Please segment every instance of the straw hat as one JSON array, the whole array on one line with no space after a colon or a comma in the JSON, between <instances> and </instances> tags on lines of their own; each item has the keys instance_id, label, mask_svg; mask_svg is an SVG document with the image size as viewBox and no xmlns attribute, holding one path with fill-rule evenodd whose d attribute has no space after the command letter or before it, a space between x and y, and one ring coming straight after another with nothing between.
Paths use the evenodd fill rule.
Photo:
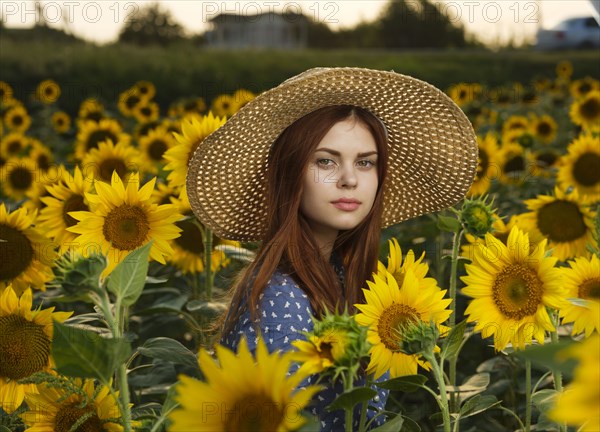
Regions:
<instances>
[{"instance_id":1,"label":"straw hat","mask_svg":"<svg viewBox=\"0 0 600 432\"><path fill-rule=\"evenodd\" d=\"M315 68L289 79L278 86L261 94L244 106L221 127L205 139L195 151L189 162L186 187L192 209L203 224L212 229L220 238L243 241L260 241L266 230L266 170L270 146L287 126L314 110L331 105L355 105L368 110L382 121L387 128L389 153L388 174L384 191L383 228L413 217L450 207L464 197L474 179L477 166L478 148L475 134L469 120L456 104L440 90L420 80L393 72L356 68Z\"/></svg>"}]
</instances>

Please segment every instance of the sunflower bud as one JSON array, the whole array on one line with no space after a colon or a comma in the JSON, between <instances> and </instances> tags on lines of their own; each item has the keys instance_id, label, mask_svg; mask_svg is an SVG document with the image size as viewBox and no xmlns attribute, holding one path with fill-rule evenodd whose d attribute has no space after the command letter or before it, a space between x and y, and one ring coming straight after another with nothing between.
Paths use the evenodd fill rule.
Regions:
<instances>
[{"instance_id":1,"label":"sunflower bud","mask_svg":"<svg viewBox=\"0 0 600 432\"><path fill-rule=\"evenodd\" d=\"M410 321L403 325L399 331L402 335L402 338L400 346L400 351L408 355L422 355L426 358L433 353L439 336L439 330L434 322L426 322L420 320L416 321Z\"/></svg>"},{"instance_id":2,"label":"sunflower bud","mask_svg":"<svg viewBox=\"0 0 600 432\"><path fill-rule=\"evenodd\" d=\"M78 253L67 253L58 260L54 271L55 277L50 285L61 290L64 295L80 299L85 300L87 293L91 291L96 291L100 289L100 276L102 272L106 267L107 263L106 257L100 254L95 254L85 257Z\"/></svg>"},{"instance_id":3,"label":"sunflower bud","mask_svg":"<svg viewBox=\"0 0 600 432\"><path fill-rule=\"evenodd\" d=\"M492 226L496 219L496 217L492 208L493 200L489 203L486 202L488 196L476 199L465 199L462 208L459 213L460 221L468 233L478 237L483 237L487 233L492 231Z\"/></svg>"}]
</instances>

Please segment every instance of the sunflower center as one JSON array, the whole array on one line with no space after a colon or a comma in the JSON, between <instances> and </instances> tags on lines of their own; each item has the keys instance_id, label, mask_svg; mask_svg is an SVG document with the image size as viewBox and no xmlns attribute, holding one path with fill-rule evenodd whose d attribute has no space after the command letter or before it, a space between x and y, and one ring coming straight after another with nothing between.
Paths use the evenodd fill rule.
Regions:
<instances>
[{"instance_id":1,"label":"sunflower center","mask_svg":"<svg viewBox=\"0 0 600 432\"><path fill-rule=\"evenodd\" d=\"M128 205L122 205L114 209L106 216L103 228L104 237L116 248L122 250L133 250L143 245L150 230L149 222L145 211L140 207Z\"/></svg>"},{"instance_id":2,"label":"sunflower center","mask_svg":"<svg viewBox=\"0 0 600 432\"><path fill-rule=\"evenodd\" d=\"M175 243L183 249L198 256L202 254L204 250L202 234L196 225L190 221L176 222L176 226L182 229L181 235L175 239L174 238Z\"/></svg>"},{"instance_id":3,"label":"sunflower center","mask_svg":"<svg viewBox=\"0 0 600 432\"><path fill-rule=\"evenodd\" d=\"M592 88L590 84L586 82L585 82L581 84L580 85L578 88L578 93L582 95L586 94L592 90Z\"/></svg>"},{"instance_id":4,"label":"sunflower center","mask_svg":"<svg viewBox=\"0 0 600 432\"><path fill-rule=\"evenodd\" d=\"M55 416L55 432L69 432L73 426L83 417L87 417L83 424L77 427L74 432L102 432L104 429L102 422L95 411L90 407L79 408L74 404L62 406Z\"/></svg>"},{"instance_id":5,"label":"sunflower center","mask_svg":"<svg viewBox=\"0 0 600 432\"><path fill-rule=\"evenodd\" d=\"M505 164L504 169L505 173L514 175L515 173L525 171L525 161L523 157L519 155L511 157Z\"/></svg>"},{"instance_id":6,"label":"sunflower center","mask_svg":"<svg viewBox=\"0 0 600 432\"><path fill-rule=\"evenodd\" d=\"M513 264L506 267L502 272L497 275L492 288L494 302L503 315L512 319L519 320L526 316L535 314L542 299L543 288L542 283L534 270L520 264Z\"/></svg>"},{"instance_id":7,"label":"sunflower center","mask_svg":"<svg viewBox=\"0 0 600 432\"><path fill-rule=\"evenodd\" d=\"M573 167L573 176L578 183L584 186L590 187L595 185L600 182L600 170L598 169L600 166L600 155L592 152L587 152L578 157Z\"/></svg>"},{"instance_id":8,"label":"sunflower center","mask_svg":"<svg viewBox=\"0 0 600 432\"><path fill-rule=\"evenodd\" d=\"M24 167L18 167L10 172L9 178L9 182L12 187L17 190L24 191L29 189L32 185L34 179L31 171Z\"/></svg>"},{"instance_id":9,"label":"sunflower center","mask_svg":"<svg viewBox=\"0 0 600 432\"><path fill-rule=\"evenodd\" d=\"M484 176L488 169L489 165L489 159L488 155L486 151L480 148L479 151L479 164L476 175L478 179L480 179Z\"/></svg>"},{"instance_id":10,"label":"sunflower center","mask_svg":"<svg viewBox=\"0 0 600 432\"><path fill-rule=\"evenodd\" d=\"M127 108L132 109L136 106L138 105L138 104L141 100L138 96L134 95L131 95L125 99L125 106L126 104Z\"/></svg>"},{"instance_id":11,"label":"sunflower center","mask_svg":"<svg viewBox=\"0 0 600 432\"><path fill-rule=\"evenodd\" d=\"M284 419L284 406L276 402L269 396L262 394L249 394L243 396L235 402L235 404L226 411L226 418L224 424L224 430L231 431L264 432L279 431Z\"/></svg>"},{"instance_id":12,"label":"sunflower center","mask_svg":"<svg viewBox=\"0 0 600 432\"><path fill-rule=\"evenodd\" d=\"M108 130L104 130L100 129L95 131L91 133L87 141L86 150L90 150L94 148L98 148L99 143L105 141L110 140L114 143L118 142L118 137L112 132Z\"/></svg>"},{"instance_id":13,"label":"sunflower center","mask_svg":"<svg viewBox=\"0 0 600 432\"><path fill-rule=\"evenodd\" d=\"M20 152L23 146L21 142L18 140L12 140L14 141L10 141L8 146L7 147L7 153L11 155L15 155Z\"/></svg>"},{"instance_id":14,"label":"sunflower center","mask_svg":"<svg viewBox=\"0 0 600 432\"><path fill-rule=\"evenodd\" d=\"M600 278L596 278L590 279L584 282L579 288L578 294L579 298L600 300Z\"/></svg>"},{"instance_id":15,"label":"sunflower center","mask_svg":"<svg viewBox=\"0 0 600 432\"><path fill-rule=\"evenodd\" d=\"M14 115L11 120L12 124L16 126L21 126L24 122L24 120L22 116L18 115Z\"/></svg>"},{"instance_id":16,"label":"sunflower center","mask_svg":"<svg viewBox=\"0 0 600 432\"><path fill-rule=\"evenodd\" d=\"M34 259L34 250L28 238L20 231L10 226L4 224L0 224L0 254L0 281L8 281L14 279L26 270Z\"/></svg>"},{"instance_id":17,"label":"sunflower center","mask_svg":"<svg viewBox=\"0 0 600 432\"><path fill-rule=\"evenodd\" d=\"M41 170L46 171L50 168L50 160L47 154L41 154L36 158L37 165Z\"/></svg>"},{"instance_id":18,"label":"sunflower center","mask_svg":"<svg viewBox=\"0 0 600 432\"><path fill-rule=\"evenodd\" d=\"M151 142L148 149L148 153L151 159L155 161L161 161L164 153L167 149L167 144L163 141L165 140L157 139Z\"/></svg>"},{"instance_id":19,"label":"sunflower center","mask_svg":"<svg viewBox=\"0 0 600 432\"><path fill-rule=\"evenodd\" d=\"M333 347L331 343L329 342L322 342L319 346L320 356L329 360L333 363L334 361L333 352L332 354Z\"/></svg>"},{"instance_id":20,"label":"sunflower center","mask_svg":"<svg viewBox=\"0 0 600 432\"><path fill-rule=\"evenodd\" d=\"M116 170L119 177L124 178L128 170L124 160L119 158L105 158L100 164L99 171L99 175L102 180L106 182L110 182L112 177L112 173Z\"/></svg>"},{"instance_id":21,"label":"sunflower center","mask_svg":"<svg viewBox=\"0 0 600 432\"><path fill-rule=\"evenodd\" d=\"M102 112L98 111L91 111L84 116L85 120L89 120L93 121L97 123L104 118L104 116ZM97 147L97 143L96 142L95 147ZM93 147L89 147L87 148L91 148Z\"/></svg>"},{"instance_id":22,"label":"sunflower center","mask_svg":"<svg viewBox=\"0 0 600 432\"><path fill-rule=\"evenodd\" d=\"M378 334L383 344L391 351L397 351L401 348L400 332L400 328L411 322L417 322L418 318L418 312L412 307L407 305L394 303L383 311L379 320L377 327Z\"/></svg>"},{"instance_id":23,"label":"sunflower center","mask_svg":"<svg viewBox=\"0 0 600 432\"><path fill-rule=\"evenodd\" d=\"M145 106L141 108L140 107L140 112L144 117L148 117L152 115L152 110L150 107L146 106Z\"/></svg>"},{"instance_id":24,"label":"sunflower center","mask_svg":"<svg viewBox=\"0 0 600 432\"><path fill-rule=\"evenodd\" d=\"M600 101L594 98L590 98L581 105L579 111L582 117L583 117L587 120L595 120L600 114Z\"/></svg>"},{"instance_id":25,"label":"sunflower center","mask_svg":"<svg viewBox=\"0 0 600 432\"><path fill-rule=\"evenodd\" d=\"M68 228L75 225L79 222L68 214L68 213L72 211L89 211L88 206L84 202L83 196L76 194L72 195L64 202L62 212L64 222Z\"/></svg>"},{"instance_id":26,"label":"sunflower center","mask_svg":"<svg viewBox=\"0 0 600 432\"><path fill-rule=\"evenodd\" d=\"M29 321L21 316L12 314L0 317L0 353L2 357L2 361L0 364L0 377L5 377L14 380L25 378L41 370L47 366L50 353L51 341L44 331L44 326Z\"/></svg>"},{"instance_id":27,"label":"sunflower center","mask_svg":"<svg viewBox=\"0 0 600 432\"><path fill-rule=\"evenodd\" d=\"M587 231L583 216L576 203L562 200L558 200L547 204L540 209L538 213L538 229L553 242L567 242L575 240L583 236Z\"/></svg>"},{"instance_id":28,"label":"sunflower center","mask_svg":"<svg viewBox=\"0 0 600 432\"><path fill-rule=\"evenodd\" d=\"M540 164L544 168L552 166L557 160L558 157L555 153L551 152L546 152L544 153L540 153L536 158L536 159Z\"/></svg>"},{"instance_id":29,"label":"sunflower center","mask_svg":"<svg viewBox=\"0 0 600 432\"><path fill-rule=\"evenodd\" d=\"M552 129L549 123L545 122L540 122L537 126L537 132L539 136L545 137L550 135L552 131Z\"/></svg>"}]
</instances>

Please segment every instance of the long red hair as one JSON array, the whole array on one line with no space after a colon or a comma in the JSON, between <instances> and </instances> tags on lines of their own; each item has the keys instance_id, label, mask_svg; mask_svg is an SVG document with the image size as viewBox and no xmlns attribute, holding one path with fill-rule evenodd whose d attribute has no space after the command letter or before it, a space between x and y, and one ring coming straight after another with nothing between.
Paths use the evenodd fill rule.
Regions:
<instances>
[{"instance_id":1,"label":"long red hair","mask_svg":"<svg viewBox=\"0 0 600 432\"><path fill-rule=\"evenodd\" d=\"M232 288L233 296L224 323L223 334L230 332L246 308L250 310L253 320L257 317L256 307L261 293L278 266L292 276L306 294L316 315L320 316L325 310L354 309L353 305L363 300L362 288L377 268L383 200L383 188L386 178L388 158L386 131L382 122L367 110L349 105L335 105L322 108L304 116L285 129L271 147L267 168L267 231L254 261L239 274ZM333 251L340 253L345 269L345 287L340 286L337 276L328 261L322 256L305 217L299 210L303 190L302 183L310 158L323 138L333 125L348 118L353 118L367 126L374 138L378 153L378 188L372 209L363 221L353 229L340 232L333 246ZM345 304L339 304L339 300L345 291Z\"/></svg>"}]
</instances>

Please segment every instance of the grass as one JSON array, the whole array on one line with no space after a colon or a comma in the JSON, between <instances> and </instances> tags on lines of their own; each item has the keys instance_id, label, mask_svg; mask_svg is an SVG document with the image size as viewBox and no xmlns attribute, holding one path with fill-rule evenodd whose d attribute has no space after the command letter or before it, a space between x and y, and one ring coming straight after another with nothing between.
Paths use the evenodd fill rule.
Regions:
<instances>
[{"instance_id":1,"label":"grass","mask_svg":"<svg viewBox=\"0 0 600 432\"><path fill-rule=\"evenodd\" d=\"M79 103L86 97L95 96L106 102L116 102L119 94L140 79L152 81L158 89L156 100L164 106L181 97L200 96L209 101L218 94L231 93L239 88L245 88L257 92L267 89L308 68L320 66L352 66L391 70L416 77L443 89L457 82L477 82L491 87L515 81L527 84L538 76L553 77L556 64L563 59L573 63L575 78L586 76L600 77L600 68L596 52L547 52L517 51L498 52L474 51L400 51L357 50L249 51L222 51L206 50L188 43L167 48L122 45L98 46L86 44L59 44L48 42L21 42L0 39L0 79L12 85L18 98L25 99L43 79L52 78L62 86L61 106L68 111L75 112Z\"/></svg>"}]
</instances>

